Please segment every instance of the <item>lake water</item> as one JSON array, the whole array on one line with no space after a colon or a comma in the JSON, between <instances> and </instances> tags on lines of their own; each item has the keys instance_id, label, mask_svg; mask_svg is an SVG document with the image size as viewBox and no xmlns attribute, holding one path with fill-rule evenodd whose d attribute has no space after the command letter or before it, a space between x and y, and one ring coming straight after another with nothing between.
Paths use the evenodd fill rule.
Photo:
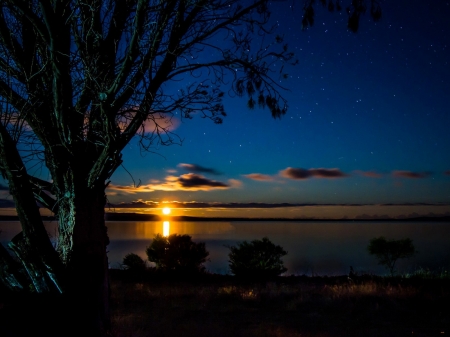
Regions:
<instances>
[{"instance_id":1,"label":"lake water","mask_svg":"<svg viewBox=\"0 0 450 337\"><path fill-rule=\"evenodd\" d=\"M145 250L156 233L167 234L189 234L195 242L205 242L211 261L206 263L207 271L224 274L229 273L228 262L228 247L244 240L249 241L267 236L274 243L282 246L289 253L282 259L288 270L286 274L309 275L338 275L347 274L351 265L358 272L364 272L382 275L386 273L385 269L377 264L376 259L368 254L366 248L370 239L379 236L384 236L391 239L411 238L418 252L414 258L398 261L398 271L405 273L421 268L435 270L443 268L450 270L450 223L404 222L360 222L356 221L338 222L254 221L208 222L141 222L131 221L127 222L107 222L110 241L108 257L112 268L119 268L124 255L133 252L146 259ZM5 244L21 230L18 222L0 222L0 242ZM46 224L49 234L55 236L56 231L56 222Z\"/></svg>"}]
</instances>

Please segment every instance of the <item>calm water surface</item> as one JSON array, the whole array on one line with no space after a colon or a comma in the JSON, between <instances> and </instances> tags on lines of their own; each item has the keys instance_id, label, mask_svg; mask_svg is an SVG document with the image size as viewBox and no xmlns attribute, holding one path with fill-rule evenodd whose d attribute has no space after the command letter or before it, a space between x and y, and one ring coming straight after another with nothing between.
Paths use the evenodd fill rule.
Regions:
<instances>
[{"instance_id":1,"label":"calm water surface","mask_svg":"<svg viewBox=\"0 0 450 337\"><path fill-rule=\"evenodd\" d=\"M408 260L403 260L398 263L399 272L410 272L419 268L429 268L433 270L443 268L450 269L450 223L380 222L302 222L289 221L285 222L267 221L223 222L130 222L107 222L111 244L108 246L110 267L118 268L125 254L133 252L146 259L145 249L156 234L190 234L195 242L205 242L211 261L205 265L210 272L225 274L229 272L227 258L228 250L227 246L246 240L262 239L265 235L274 243L282 246L288 253L283 260L288 270L287 274L326 275L336 275L347 274L351 265L356 271L380 274L385 274L383 267L377 265L376 260L366 252L366 248L370 239L382 235L391 239L411 238L418 252L416 256ZM18 222L0 222L0 242L6 244L20 229ZM55 223L46 223L47 229L51 236L56 236Z\"/></svg>"}]
</instances>

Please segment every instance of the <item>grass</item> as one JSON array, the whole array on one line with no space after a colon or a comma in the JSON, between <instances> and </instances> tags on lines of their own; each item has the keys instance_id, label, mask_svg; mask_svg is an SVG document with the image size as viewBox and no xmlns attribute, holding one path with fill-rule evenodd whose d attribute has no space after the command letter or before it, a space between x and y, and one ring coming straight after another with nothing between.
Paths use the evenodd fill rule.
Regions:
<instances>
[{"instance_id":1,"label":"grass","mask_svg":"<svg viewBox=\"0 0 450 337\"><path fill-rule=\"evenodd\" d=\"M450 279L445 271L431 273L425 270L392 278L361 275L350 279L346 276L338 277L311 277L301 276L279 277L269 282L246 281L227 275L204 274L183 278L151 271L133 273L123 270L111 270L111 296L112 337L171 336L237 336L297 337L360 336L366 337L379 336L444 336L450 334ZM53 302L46 308L42 298L21 296L3 297L0 291L0 336L25 336L40 335L48 337L60 337L59 331L65 331L66 327L57 317L59 307Z\"/></svg>"},{"instance_id":2,"label":"grass","mask_svg":"<svg viewBox=\"0 0 450 337\"><path fill-rule=\"evenodd\" d=\"M442 336L450 333L450 283L448 278L399 278L361 277L351 281L346 277L281 277L269 282L244 282L230 276L208 275L183 280L154 274L132 278L124 271L112 271L112 337L167 336L288 336L315 336Z\"/></svg>"}]
</instances>

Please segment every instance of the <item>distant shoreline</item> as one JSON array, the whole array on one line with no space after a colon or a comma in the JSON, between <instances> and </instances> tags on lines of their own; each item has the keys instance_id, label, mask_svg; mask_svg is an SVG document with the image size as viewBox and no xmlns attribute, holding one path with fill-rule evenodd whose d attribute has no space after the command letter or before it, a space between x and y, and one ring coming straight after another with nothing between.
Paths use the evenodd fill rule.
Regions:
<instances>
[{"instance_id":1,"label":"distant shoreline","mask_svg":"<svg viewBox=\"0 0 450 337\"><path fill-rule=\"evenodd\" d=\"M345 219L347 218L333 219L307 218L254 218L232 217L204 217L182 216L161 216L153 214L125 213L105 213L105 221L179 221L198 222L213 221L226 222L247 221L270 222L268 221L288 222L292 221L303 222L450 222L450 216L436 217L419 217L396 219L397 218L367 219ZM18 216L12 215L0 215L0 221L19 221ZM52 216L42 216L43 221L54 221L57 219Z\"/></svg>"}]
</instances>

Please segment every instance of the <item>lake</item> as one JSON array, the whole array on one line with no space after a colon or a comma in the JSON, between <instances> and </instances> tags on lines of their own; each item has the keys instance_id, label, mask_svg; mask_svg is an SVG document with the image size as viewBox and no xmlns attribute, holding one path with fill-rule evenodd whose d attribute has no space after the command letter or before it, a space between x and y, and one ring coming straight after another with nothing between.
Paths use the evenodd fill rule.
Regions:
<instances>
[{"instance_id":1,"label":"lake","mask_svg":"<svg viewBox=\"0 0 450 337\"><path fill-rule=\"evenodd\" d=\"M379 236L384 236L389 239L411 238L418 252L414 258L398 261L398 270L404 274L421 268L427 268L431 270L450 269L450 222L370 222L348 221L343 222L321 221L308 222L304 221L204 221L200 222L150 221L116 221L107 223L111 243L108 247L110 267L119 268L124 255L133 252L146 259L145 250L156 233L167 234L189 234L195 242L206 242L206 248L210 253L210 261L206 263L206 269L211 272L225 274L229 272L228 263L228 247L244 240L249 241L267 236L274 243L282 246L289 253L282 259L288 270L286 274L307 275L339 275L348 274L351 265L356 272L364 272L382 275L386 273L384 267L377 265L376 259L368 254L366 248L370 239ZM0 242L5 244L20 231L19 222L0 222ZM52 237L56 236L56 222L46 223L47 230Z\"/></svg>"}]
</instances>

